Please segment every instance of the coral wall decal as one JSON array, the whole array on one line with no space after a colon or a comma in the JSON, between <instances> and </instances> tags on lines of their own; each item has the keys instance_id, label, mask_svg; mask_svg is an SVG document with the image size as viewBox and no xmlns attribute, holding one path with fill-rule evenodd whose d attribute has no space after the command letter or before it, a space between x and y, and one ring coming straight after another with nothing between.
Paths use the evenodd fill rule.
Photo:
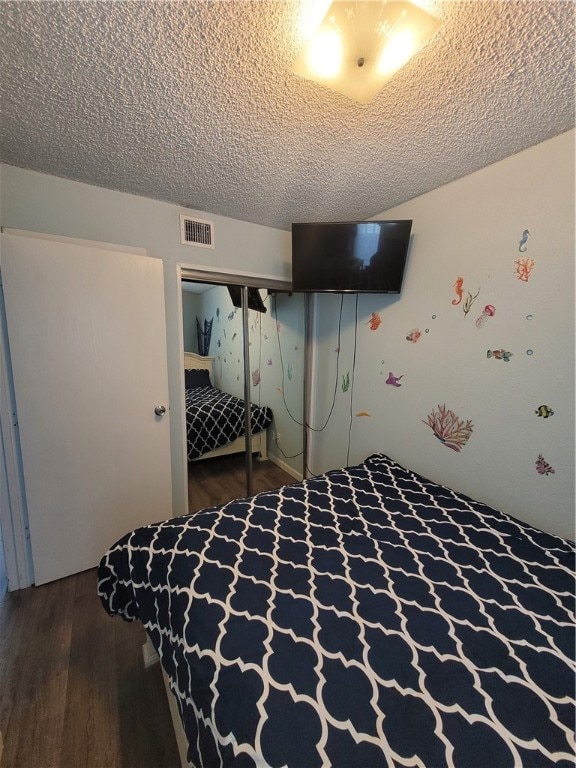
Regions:
<instances>
[{"instance_id":1,"label":"coral wall decal","mask_svg":"<svg viewBox=\"0 0 576 768\"><path fill-rule=\"evenodd\" d=\"M473 431L473 423L469 420L464 421L457 416L445 405L438 405L438 411L434 410L429 414L425 423L430 426L435 436L446 446L457 452L461 451L462 447L467 443Z\"/></svg>"},{"instance_id":2,"label":"coral wall decal","mask_svg":"<svg viewBox=\"0 0 576 768\"><path fill-rule=\"evenodd\" d=\"M519 259L515 261L517 278L522 281L528 282L532 272L535 265L535 259L525 258L523 259Z\"/></svg>"}]
</instances>

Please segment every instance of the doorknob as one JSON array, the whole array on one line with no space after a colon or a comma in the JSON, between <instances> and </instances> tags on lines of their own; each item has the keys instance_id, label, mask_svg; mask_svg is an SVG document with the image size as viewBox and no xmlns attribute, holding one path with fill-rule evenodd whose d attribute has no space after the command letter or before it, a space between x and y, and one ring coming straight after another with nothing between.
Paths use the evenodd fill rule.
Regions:
<instances>
[{"instance_id":1,"label":"doorknob","mask_svg":"<svg viewBox=\"0 0 576 768\"><path fill-rule=\"evenodd\" d=\"M166 412L166 407L162 405L160 406L156 406L154 410L154 413L158 416L163 416Z\"/></svg>"}]
</instances>

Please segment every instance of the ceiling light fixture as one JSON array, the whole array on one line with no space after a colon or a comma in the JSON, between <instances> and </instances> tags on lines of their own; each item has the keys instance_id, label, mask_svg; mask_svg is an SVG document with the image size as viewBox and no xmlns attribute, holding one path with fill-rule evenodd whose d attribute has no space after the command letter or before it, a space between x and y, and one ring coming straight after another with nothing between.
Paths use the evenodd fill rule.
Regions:
<instances>
[{"instance_id":1,"label":"ceiling light fixture","mask_svg":"<svg viewBox=\"0 0 576 768\"><path fill-rule=\"evenodd\" d=\"M441 21L412 3L401 0L362 0L355 2L348 0L334 0L315 34L309 42L296 62L294 69L296 74L337 91L361 103L368 103L388 80L422 48L441 26Z\"/></svg>"}]
</instances>

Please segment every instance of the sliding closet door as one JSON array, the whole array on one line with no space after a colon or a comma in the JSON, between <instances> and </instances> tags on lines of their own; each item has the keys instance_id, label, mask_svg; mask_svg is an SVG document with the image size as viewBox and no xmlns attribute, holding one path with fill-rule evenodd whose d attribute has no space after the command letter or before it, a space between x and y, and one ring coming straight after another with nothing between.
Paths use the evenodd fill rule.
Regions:
<instances>
[{"instance_id":1,"label":"sliding closet door","mask_svg":"<svg viewBox=\"0 0 576 768\"><path fill-rule=\"evenodd\" d=\"M22 457L36 585L95 566L107 548L118 538L135 527L172 516L165 315L162 262L142 255L32 237L3 234L2 239L2 275L22 451Z\"/></svg>"}]
</instances>

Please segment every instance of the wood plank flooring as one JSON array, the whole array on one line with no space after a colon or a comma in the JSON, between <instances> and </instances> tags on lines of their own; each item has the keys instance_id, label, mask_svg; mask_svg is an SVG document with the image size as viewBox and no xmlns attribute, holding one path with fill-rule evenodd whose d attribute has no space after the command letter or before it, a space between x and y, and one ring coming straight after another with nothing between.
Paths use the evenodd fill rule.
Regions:
<instances>
[{"instance_id":1,"label":"wood plank flooring","mask_svg":"<svg viewBox=\"0 0 576 768\"><path fill-rule=\"evenodd\" d=\"M180 764L159 666L144 669L141 649L146 636L140 624L109 617L101 606L96 589L96 573L94 569L52 583L7 594L0 601L0 728L4 743L0 768L178 768ZM244 456L217 459L192 465L189 480L190 509L194 510L246 495L244 476ZM269 462L254 460L254 493L293 482L293 478Z\"/></svg>"},{"instance_id":2,"label":"wood plank flooring","mask_svg":"<svg viewBox=\"0 0 576 768\"><path fill-rule=\"evenodd\" d=\"M188 465L189 488L189 510L194 511L209 506L225 503L233 499L246 497L246 487L245 458L244 454L220 457L193 462ZM262 461L253 456L253 484L252 493L256 494L262 491L275 489L283 485L297 482L294 478L269 460Z\"/></svg>"},{"instance_id":3,"label":"wood plank flooring","mask_svg":"<svg viewBox=\"0 0 576 768\"><path fill-rule=\"evenodd\" d=\"M0 725L4 740L1 768L177 768L179 761L159 666L144 669L141 648L145 638L143 627L137 623L129 624L107 615L101 605L96 592L96 573L94 569L49 584L7 594L0 604Z\"/></svg>"}]
</instances>

